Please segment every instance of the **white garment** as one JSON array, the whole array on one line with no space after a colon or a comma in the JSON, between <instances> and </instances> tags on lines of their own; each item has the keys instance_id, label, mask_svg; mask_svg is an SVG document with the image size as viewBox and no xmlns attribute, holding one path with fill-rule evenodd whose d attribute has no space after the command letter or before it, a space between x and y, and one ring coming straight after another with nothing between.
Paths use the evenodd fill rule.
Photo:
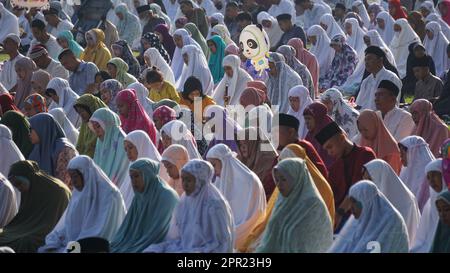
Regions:
<instances>
[{"instance_id":1,"label":"white garment","mask_svg":"<svg viewBox=\"0 0 450 273\"><path fill-rule=\"evenodd\" d=\"M408 48L411 43L418 42L420 43L421 41L419 37L411 27L406 19L402 18L395 21L395 25L401 26L401 31L395 33L390 45L390 48L395 58L397 68L400 78L404 78L406 75L407 65L407 61L409 54L409 50Z\"/></svg>"},{"instance_id":2,"label":"white garment","mask_svg":"<svg viewBox=\"0 0 450 273\"><path fill-rule=\"evenodd\" d=\"M23 58L24 56L20 54L18 54L15 58L11 60L5 61L1 67L0 74L0 82L8 92L10 90L16 85L17 81L17 74L15 69L15 65L17 61Z\"/></svg>"},{"instance_id":3,"label":"white garment","mask_svg":"<svg viewBox=\"0 0 450 273\"><path fill-rule=\"evenodd\" d=\"M224 98L225 94L225 90L228 85L228 95L230 98L228 104L231 105L238 105L240 97L243 92L247 87L247 83L253 80L251 76L243 69L240 66L241 62L238 56L232 55L227 55L223 60L223 67L227 66L232 68L233 72L233 76L231 78L225 73L222 79L215 90L213 94L213 98L217 105L225 106Z\"/></svg>"},{"instance_id":4,"label":"white garment","mask_svg":"<svg viewBox=\"0 0 450 273\"><path fill-rule=\"evenodd\" d=\"M19 29L23 30L26 35L23 37L21 37L21 44L22 46L26 46L30 44L32 39L33 39L33 35L32 33L30 24L28 20L25 16L25 14L26 13L22 12L22 15L19 16L18 21L19 25Z\"/></svg>"},{"instance_id":5,"label":"white garment","mask_svg":"<svg viewBox=\"0 0 450 273\"><path fill-rule=\"evenodd\" d=\"M367 29L371 26L369 14L368 14L367 10L362 1L354 1L352 5L352 8L356 8L357 9L357 13L361 18L363 22L365 28Z\"/></svg>"},{"instance_id":6,"label":"white garment","mask_svg":"<svg viewBox=\"0 0 450 273\"><path fill-rule=\"evenodd\" d=\"M67 80L69 79L69 73L59 62L52 59L50 63L44 70L45 71L49 73L52 77L53 78L61 78Z\"/></svg>"},{"instance_id":7,"label":"white garment","mask_svg":"<svg viewBox=\"0 0 450 273\"><path fill-rule=\"evenodd\" d=\"M68 242L90 237L99 237L111 241L125 217L126 211L124 202L119 190L117 188L100 168L96 165L92 159L87 156L77 156L70 161L68 165L68 170L77 170L82 174L84 185L81 191L73 189L72 196L64 215L51 233L46 236L45 245L38 251L43 252L54 249L59 252L64 251Z\"/></svg>"},{"instance_id":8,"label":"white garment","mask_svg":"<svg viewBox=\"0 0 450 273\"><path fill-rule=\"evenodd\" d=\"M151 47L144 52L144 56L148 57L149 58L151 63L149 67L155 66L156 67L160 70L163 75L164 80L168 81L169 82L173 85L175 85L175 79L174 74L171 68L156 48Z\"/></svg>"},{"instance_id":9,"label":"white garment","mask_svg":"<svg viewBox=\"0 0 450 273\"><path fill-rule=\"evenodd\" d=\"M399 212L402 216L408 229L409 241L410 245L414 242L416 233L420 219L420 213L416 199L414 195L397 175L388 163L379 159L375 159L364 165L371 178L371 180L386 197Z\"/></svg>"},{"instance_id":10,"label":"white garment","mask_svg":"<svg viewBox=\"0 0 450 273\"><path fill-rule=\"evenodd\" d=\"M206 16L211 16L213 14L218 12L217 8L214 5L213 1L209 0L201 0L201 2L200 7L204 9L205 10Z\"/></svg>"},{"instance_id":11,"label":"white garment","mask_svg":"<svg viewBox=\"0 0 450 273\"><path fill-rule=\"evenodd\" d=\"M184 64L183 70L181 75L176 84L178 90L183 90L185 81L190 77L194 76L198 78L202 84L205 95L211 95L213 91L214 87L214 81L211 73L209 69L208 63L205 57L200 48L194 45L183 46L182 52L182 59L185 53L188 57L188 64Z\"/></svg>"},{"instance_id":12,"label":"white garment","mask_svg":"<svg viewBox=\"0 0 450 273\"><path fill-rule=\"evenodd\" d=\"M307 34L310 38L312 36L316 37L316 43L312 45L310 51L316 58L318 62L320 70L320 78L324 77L330 68L335 55L335 51L330 46L330 39L327 35L324 29L318 25L314 25L308 29Z\"/></svg>"},{"instance_id":13,"label":"white garment","mask_svg":"<svg viewBox=\"0 0 450 273\"><path fill-rule=\"evenodd\" d=\"M174 22L176 18L175 18L177 11L179 7L178 1L174 0L163 0L163 2L167 15L169 18L173 18L173 20Z\"/></svg>"},{"instance_id":14,"label":"white garment","mask_svg":"<svg viewBox=\"0 0 450 273\"><path fill-rule=\"evenodd\" d=\"M271 15L275 17L282 14L290 14L292 23L296 22L295 21L296 16L296 12L293 1L287 0L281 0L279 4L272 4L268 10L267 12Z\"/></svg>"},{"instance_id":15,"label":"white garment","mask_svg":"<svg viewBox=\"0 0 450 273\"><path fill-rule=\"evenodd\" d=\"M21 152L12 139L12 133L8 127L0 123L0 149L1 153L0 168L0 172L8 176L11 165L17 162L25 159Z\"/></svg>"},{"instance_id":16,"label":"white garment","mask_svg":"<svg viewBox=\"0 0 450 273\"><path fill-rule=\"evenodd\" d=\"M145 111L149 116L151 118L153 118L153 103L155 103L148 98L149 94L148 90L143 84L139 82L134 82L136 83L129 84L127 88L135 90L138 100L141 104L143 107Z\"/></svg>"},{"instance_id":17,"label":"white garment","mask_svg":"<svg viewBox=\"0 0 450 273\"><path fill-rule=\"evenodd\" d=\"M401 90L402 86L401 80L392 72L383 67L380 71L375 74L370 74L367 78L362 81L359 94L356 100L356 104L360 106L362 110L367 109L376 110L375 99L375 94L381 81L384 80L388 80L392 82ZM400 92L397 97L397 104L400 99Z\"/></svg>"},{"instance_id":18,"label":"white garment","mask_svg":"<svg viewBox=\"0 0 450 273\"><path fill-rule=\"evenodd\" d=\"M379 47L385 52L387 60L395 67L396 67L396 64L395 59L391 51L387 45L382 38L377 30L369 30L366 35L369 37L371 46L377 46Z\"/></svg>"},{"instance_id":19,"label":"white garment","mask_svg":"<svg viewBox=\"0 0 450 273\"><path fill-rule=\"evenodd\" d=\"M247 238L253 229L260 217L266 213L266 196L261 182L257 175L236 158L236 154L232 152L230 148L224 144L217 144L208 151L207 155L207 159L217 159L221 161L222 165L220 176L217 177L214 183L228 201L232 209L235 223L236 241L237 246L241 245Z\"/></svg>"},{"instance_id":20,"label":"white garment","mask_svg":"<svg viewBox=\"0 0 450 273\"><path fill-rule=\"evenodd\" d=\"M325 25L327 27L326 32L327 35L330 40L334 38L337 35L342 35L343 37L347 37L346 36L344 32L335 20L333 16L330 14L324 14L320 19L320 23L321 25Z\"/></svg>"},{"instance_id":21,"label":"white garment","mask_svg":"<svg viewBox=\"0 0 450 273\"><path fill-rule=\"evenodd\" d=\"M362 180L351 187L349 191L349 195L362 204L362 212L357 220L353 215L347 221L329 251L336 253L369 253L372 249L370 242L374 241L378 243L380 253L397 253L408 252L408 235L406 226L402 217L395 207L393 206L375 184L366 180Z\"/></svg>"},{"instance_id":22,"label":"white garment","mask_svg":"<svg viewBox=\"0 0 450 273\"><path fill-rule=\"evenodd\" d=\"M435 159L429 148L429 146L421 136L409 136L400 141L399 143L408 149L407 154L407 167L403 166L400 174L400 178L408 187L415 196L418 202L420 211L422 211L425 204L429 197L429 188L425 171L425 167L427 164Z\"/></svg>"},{"instance_id":23,"label":"white garment","mask_svg":"<svg viewBox=\"0 0 450 273\"><path fill-rule=\"evenodd\" d=\"M308 9L304 11L304 29L309 29L311 26L320 24L320 19L323 14L331 14L331 11L328 11L327 7L319 3L313 3L311 10Z\"/></svg>"},{"instance_id":24,"label":"white garment","mask_svg":"<svg viewBox=\"0 0 450 273\"><path fill-rule=\"evenodd\" d=\"M389 13L385 11L381 11L377 16L377 20L383 20L385 24L384 29L382 29L377 25L377 29L376 29L382 38L384 42L389 46L394 36L394 30L393 28L395 21Z\"/></svg>"},{"instance_id":25,"label":"white garment","mask_svg":"<svg viewBox=\"0 0 450 273\"><path fill-rule=\"evenodd\" d=\"M211 37L213 35L217 35L221 37L227 46L231 44L232 44L236 45L234 41L231 38L230 32L229 31L225 24L217 24L211 29L210 33Z\"/></svg>"},{"instance_id":26,"label":"white garment","mask_svg":"<svg viewBox=\"0 0 450 273\"><path fill-rule=\"evenodd\" d=\"M414 242L411 247L410 252L419 253L428 253L430 250L433 242L436 229L439 221L439 217L438 212L436 205L436 200L439 194L444 192L448 190L446 183L442 179L442 190L439 192L435 192L430 186L430 197L424 207L422 215L417 231L416 237ZM440 172L442 175L442 159L436 159L426 165L425 170L426 173L433 171Z\"/></svg>"},{"instance_id":27,"label":"white garment","mask_svg":"<svg viewBox=\"0 0 450 273\"><path fill-rule=\"evenodd\" d=\"M67 80L59 78L54 78L47 84L47 89L51 89L55 90L56 94L59 98L57 106L63 108L66 115L75 128L79 128L81 125L81 119L73 106L76 102L79 97L70 87L69 83Z\"/></svg>"},{"instance_id":28,"label":"white garment","mask_svg":"<svg viewBox=\"0 0 450 273\"><path fill-rule=\"evenodd\" d=\"M435 22L429 22L426 26L426 30L433 33L433 37L431 40L426 34L424 41L424 46L426 50L426 53L432 57L434 62L436 71L436 75L439 77L443 76L447 71L449 67L450 62L447 53L447 47L449 43L448 39L445 36L441 30L439 23Z\"/></svg>"},{"instance_id":29,"label":"white garment","mask_svg":"<svg viewBox=\"0 0 450 273\"><path fill-rule=\"evenodd\" d=\"M127 135L124 140L129 142L135 146L138 153L136 160L143 158L148 158L155 161L159 163L161 160L161 156L153 143L150 139L146 132L139 130L135 130ZM129 208L131 204L134 197L134 192L129 175L126 175L126 177L121 185L119 189L122 195L127 209ZM167 172L164 166L160 165L159 176L163 179L167 179ZM134 161L129 163L131 165Z\"/></svg>"},{"instance_id":30,"label":"white garment","mask_svg":"<svg viewBox=\"0 0 450 273\"><path fill-rule=\"evenodd\" d=\"M63 20L57 25L56 29L55 27L52 27L50 34L54 36L54 37L58 37L59 33L63 32L64 31L70 31L73 29L74 25L70 22L67 20Z\"/></svg>"},{"instance_id":31,"label":"white garment","mask_svg":"<svg viewBox=\"0 0 450 273\"><path fill-rule=\"evenodd\" d=\"M76 146L79 134L78 130L76 129L67 117L65 113L64 112L63 108L54 108L48 112L51 114L61 127L64 131L66 138L75 146Z\"/></svg>"},{"instance_id":32,"label":"white garment","mask_svg":"<svg viewBox=\"0 0 450 273\"><path fill-rule=\"evenodd\" d=\"M353 48L356 52L357 54L358 60L363 60L365 55L364 51L367 47L364 41L364 36L366 35L366 31L362 29L359 25L358 21L354 18L348 18L347 20L346 18L344 25L347 23L351 25L352 33L351 35L347 35L347 44Z\"/></svg>"},{"instance_id":33,"label":"white garment","mask_svg":"<svg viewBox=\"0 0 450 273\"><path fill-rule=\"evenodd\" d=\"M0 172L0 229L6 226L14 217L18 211L18 205L15 191L11 183L6 179L4 175Z\"/></svg>"},{"instance_id":34,"label":"white garment","mask_svg":"<svg viewBox=\"0 0 450 273\"><path fill-rule=\"evenodd\" d=\"M407 137L411 135L414 128L415 124L410 113L396 106L394 108L385 114L384 118L382 118L384 123L386 127L397 142L398 142ZM380 111L377 111L381 118L382 115Z\"/></svg>"},{"instance_id":35,"label":"white garment","mask_svg":"<svg viewBox=\"0 0 450 273\"><path fill-rule=\"evenodd\" d=\"M4 6L1 2L0 4L0 42L3 43L3 42L6 37L7 36L12 33L18 35L20 38L19 25L18 18L6 8Z\"/></svg>"},{"instance_id":36,"label":"white garment","mask_svg":"<svg viewBox=\"0 0 450 273\"><path fill-rule=\"evenodd\" d=\"M62 50L62 49L59 45L56 39L53 35L50 35L50 37L47 42L43 44L45 46L47 50L50 57L54 60L58 60L58 57ZM32 49L35 45L42 44L42 43L38 41L35 39L34 38L31 42L30 47L28 51L27 56L29 56L31 52Z\"/></svg>"},{"instance_id":37,"label":"white garment","mask_svg":"<svg viewBox=\"0 0 450 273\"><path fill-rule=\"evenodd\" d=\"M262 11L264 12L259 12L257 16L257 22L262 25L263 21L270 21L271 23L271 27L269 28L265 28L263 24L263 28L267 34L268 35L271 47L276 46L279 42L284 32L281 30L275 17L272 16L266 12Z\"/></svg>"},{"instance_id":38,"label":"white garment","mask_svg":"<svg viewBox=\"0 0 450 273\"><path fill-rule=\"evenodd\" d=\"M190 159L200 159L202 158L197 149L196 144L195 138L187 127L182 121L178 120L174 120L167 123L162 127L160 131L170 137L172 141L172 144L178 144L183 146L187 149Z\"/></svg>"},{"instance_id":39,"label":"white garment","mask_svg":"<svg viewBox=\"0 0 450 273\"><path fill-rule=\"evenodd\" d=\"M235 140L235 133L242 130L242 127L232 118L227 109L219 105L215 104L216 105L211 105L206 108L203 115L207 118L212 118L212 120L207 122L203 130L205 132L208 127L214 125L213 139L221 141L222 140Z\"/></svg>"},{"instance_id":40,"label":"white garment","mask_svg":"<svg viewBox=\"0 0 450 273\"><path fill-rule=\"evenodd\" d=\"M440 23L441 29L447 39L450 39L450 26L440 17L436 14L430 14L426 19L426 23L432 22L432 21Z\"/></svg>"},{"instance_id":41,"label":"white garment","mask_svg":"<svg viewBox=\"0 0 450 273\"><path fill-rule=\"evenodd\" d=\"M175 49L171 64L171 67L174 74L175 80L176 81L181 77L184 66L184 63L182 55L182 49L177 46ZM183 42L183 47L187 46L188 45L196 45L201 51L201 49L197 42L190 36L189 32L185 29L178 29L174 32L173 36L180 36Z\"/></svg>"},{"instance_id":42,"label":"white garment","mask_svg":"<svg viewBox=\"0 0 450 273\"><path fill-rule=\"evenodd\" d=\"M306 127L304 118L303 113L307 106L314 102L313 101L309 95L309 92L307 88L303 86L299 85L294 87L289 90L288 94L288 98L291 97L295 97L299 98L300 103L299 106L299 111L294 111L290 105L289 107L289 111L286 113L295 117L296 117L300 124L298 131L298 135L301 139L305 138L306 134L308 133L308 129Z\"/></svg>"},{"instance_id":43,"label":"white garment","mask_svg":"<svg viewBox=\"0 0 450 273\"><path fill-rule=\"evenodd\" d=\"M188 162L181 170L195 176L195 191L189 195L183 194L173 214L171 225L166 241L159 244L149 246L144 252L192 253L232 253L234 244L234 223L231 209L228 203L220 192L211 182L214 172L213 168L210 163L202 160L195 159Z\"/></svg>"}]
</instances>

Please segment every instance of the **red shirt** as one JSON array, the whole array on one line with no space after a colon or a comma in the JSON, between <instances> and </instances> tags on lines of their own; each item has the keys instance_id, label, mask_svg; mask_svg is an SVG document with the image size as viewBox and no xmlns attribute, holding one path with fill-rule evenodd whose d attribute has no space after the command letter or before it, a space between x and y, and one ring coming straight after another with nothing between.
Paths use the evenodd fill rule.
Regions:
<instances>
[{"instance_id":1,"label":"red shirt","mask_svg":"<svg viewBox=\"0 0 450 273\"><path fill-rule=\"evenodd\" d=\"M329 171L329 182L334 194L335 205L337 209L341 203L344 199L348 193L350 187L354 184L362 179L362 174L363 166L367 163L376 158L376 156L372 149L368 147L362 147L355 144L354 145L350 153L335 161L331 167Z\"/></svg>"},{"instance_id":2,"label":"red shirt","mask_svg":"<svg viewBox=\"0 0 450 273\"><path fill-rule=\"evenodd\" d=\"M328 179L328 171L323 161L314 147L311 143L305 140L298 139L300 140L293 144L297 144L304 148L306 153L308 157L314 164L326 179Z\"/></svg>"}]
</instances>

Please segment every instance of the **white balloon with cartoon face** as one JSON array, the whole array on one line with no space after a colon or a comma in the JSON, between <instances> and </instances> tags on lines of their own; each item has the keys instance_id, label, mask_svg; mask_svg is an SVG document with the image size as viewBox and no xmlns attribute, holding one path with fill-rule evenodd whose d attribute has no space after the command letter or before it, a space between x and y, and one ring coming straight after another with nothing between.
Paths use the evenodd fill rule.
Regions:
<instances>
[{"instance_id":1,"label":"white balloon with cartoon face","mask_svg":"<svg viewBox=\"0 0 450 273\"><path fill-rule=\"evenodd\" d=\"M246 58L251 60L253 65L257 71L261 71L268 68L268 61L267 57L270 47L270 43L266 32L260 27L256 25L249 25L243 29L240 35L239 44L242 53Z\"/></svg>"}]
</instances>

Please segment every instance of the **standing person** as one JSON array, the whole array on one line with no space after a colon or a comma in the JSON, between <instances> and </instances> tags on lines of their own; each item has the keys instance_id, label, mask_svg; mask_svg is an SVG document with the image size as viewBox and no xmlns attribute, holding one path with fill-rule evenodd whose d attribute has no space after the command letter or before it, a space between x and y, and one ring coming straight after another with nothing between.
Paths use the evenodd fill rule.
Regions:
<instances>
[{"instance_id":1,"label":"standing person","mask_svg":"<svg viewBox=\"0 0 450 273\"><path fill-rule=\"evenodd\" d=\"M3 246L8 246L18 253L25 253L36 252L39 246L43 245L45 241L45 237L56 225L68 205L71 195L70 189L59 180L49 175L44 171L39 168L37 162L26 160L28 161L20 161L12 165L9 174L10 179L12 183L21 193L21 203L17 214L8 225L6 225L0 233L0 244Z\"/></svg>"}]
</instances>

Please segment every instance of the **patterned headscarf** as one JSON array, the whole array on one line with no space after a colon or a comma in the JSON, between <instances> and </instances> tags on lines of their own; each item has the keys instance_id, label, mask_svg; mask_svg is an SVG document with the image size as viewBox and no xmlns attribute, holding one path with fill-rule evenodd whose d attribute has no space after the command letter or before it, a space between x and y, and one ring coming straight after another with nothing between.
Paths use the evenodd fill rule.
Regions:
<instances>
[{"instance_id":1,"label":"patterned headscarf","mask_svg":"<svg viewBox=\"0 0 450 273\"><path fill-rule=\"evenodd\" d=\"M142 38L143 40L147 41L150 45L152 47L157 48L161 55L169 65L171 61L170 58L170 57L166 50L162 45L160 41L158 36L156 34L149 32L145 34L144 34Z\"/></svg>"},{"instance_id":2,"label":"patterned headscarf","mask_svg":"<svg viewBox=\"0 0 450 273\"><path fill-rule=\"evenodd\" d=\"M46 103L46 99L42 96L36 93L34 93L26 98L24 102L31 105L31 106L36 112L37 113L47 112L48 111Z\"/></svg>"},{"instance_id":3,"label":"patterned headscarf","mask_svg":"<svg viewBox=\"0 0 450 273\"><path fill-rule=\"evenodd\" d=\"M167 123L171 121L176 119L177 115L175 110L167 106L164 105L159 107L153 112L153 117L160 120L162 124L160 125L164 126Z\"/></svg>"},{"instance_id":4,"label":"patterned headscarf","mask_svg":"<svg viewBox=\"0 0 450 273\"><path fill-rule=\"evenodd\" d=\"M140 66L137 60L133 55L132 51L128 43L124 40L120 40L116 42L112 45L113 50L115 47L121 51L121 56L116 56L119 57L126 62L129 68L127 72L133 75L133 76L138 77L140 73Z\"/></svg>"},{"instance_id":5,"label":"patterned headscarf","mask_svg":"<svg viewBox=\"0 0 450 273\"><path fill-rule=\"evenodd\" d=\"M117 113L116 99L117 93L123 89L123 88L122 84L118 81L114 79L110 79L105 81L100 84L100 90L104 90L104 89L109 91L111 95L111 99L109 103L108 102L108 106L113 112Z\"/></svg>"}]
</instances>

